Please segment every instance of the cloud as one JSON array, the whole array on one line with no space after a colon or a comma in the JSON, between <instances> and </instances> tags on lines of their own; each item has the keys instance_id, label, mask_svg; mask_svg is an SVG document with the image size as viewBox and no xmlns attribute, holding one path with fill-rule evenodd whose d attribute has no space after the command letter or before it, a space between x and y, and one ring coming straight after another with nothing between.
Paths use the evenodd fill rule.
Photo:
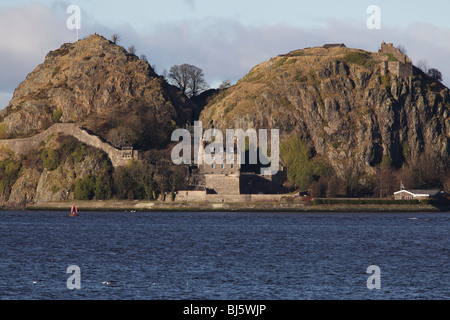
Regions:
<instances>
[{"instance_id":1,"label":"cloud","mask_svg":"<svg viewBox=\"0 0 450 320\"><path fill-rule=\"evenodd\" d=\"M381 30L371 30L367 29L365 20L348 20L329 19L318 21L317 27L298 27L282 23L267 25L245 25L236 18L214 18L181 20L177 22L155 24L149 31L138 31L127 23L113 27L98 23L92 15L82 12L82 26L81 33L83 37L95 32L110 38L113 33L118 33L122 39L119 44L127 48L131 45L135 45L138 55L145 54L150 64L155 65L159 73L175 64L189 63L202 68L210 85L215 87L223 80L237 81L247 73L254 66L276 55L305 47L319 46L329 42L344 42L347 46L372 51L377 51L382 41L405 45L413 62L425 59L431 67L439 69L443 74L445 83L450 83L450 66L447 62L447 58L450 54L450 30L427 23L413 23L404 28L393 28L383 25ZM75 32L66 28L67 15L65 11L68 5L64 2L56 2L50 7L40 4L23 5L11 7L0 7L0 58L2 62L0 66L0 105L37 65L43 62L48 51L57 49L65 42L75 41ZM195 10L195 0L184 0L188 6Z\"/></svg>"},{"instance_id":2,"label":"cloud","mask_svg":"<svg viewBox=\"0 0 450 320\"><path fill-rule=\"evenodd\" d=\"M193 10L196 9L196 5L195 0L183 0L189 7L189 8Z\"/></svg>"},{"instance_id":3,"label":"cloud","mask_svg":"<svg viewBox=\"0 0 450 320\"><path fill-rule=\"evenodd\" d=\"M65 21L59 17L45 6L41 4L27 5L21 5L13 7L2 6L0 12L0 62L0 98L0 108L5 107L9 101L4 102L8 97L11 98L13 91L38 64L42 63L46 54L51 50L53 50L69 40L69 33L65 26Z\"/></svg>"},{"instance_id":4,"label":"cloud","mask_svg":"<svg viewBox=\"0 0 450 320\"><path fill-rule=\"evenodd\" d=\"M364 49L370 51L378 51L382 41L391 42L397 45L401 44L406 47L413 62L417 62L421 59L426 59L430 65L440 69L444 76L444 83L450 82L450 66L446 62L450 52L450 30L423 23L414 23L404 28L391 28L387 26L379 30L369 30L366 26L365 21L328 19L321 27L303 28L280 24L257 26L246 26L238 21L230 19L212 19L200 21L184 21L174 24L159 25L155 31L144 36L136 34L142 50L148 50L147 58L161 68L168 68L171 64L190 63L202 68L210 81L216 82L225 79L236 81L247 73L254 66L276 55L305 47L321 46L325 43L344 42L348 47Z\"/></svg>"},{"instance_id":5,"label":"cloud","mask_svg":"<svg viewBox=\"0 0 450 320\"><path fill-rule=\"evenodd\" d=\"M74 30L69 30L66 25L66 20L67 16L66 11L68 5L62 2L58 2L53 4L51 8L39 3L35 3L28 5L4 6L0 6L0 109L4 108L8 103L15 88L25 79L27 75L43 62L46 54L50 51L59 48L63 43L76 41L76 34ZM81 30L88 32L90 26L86 26L86 30Z\"/></svg>"}]
</instances>

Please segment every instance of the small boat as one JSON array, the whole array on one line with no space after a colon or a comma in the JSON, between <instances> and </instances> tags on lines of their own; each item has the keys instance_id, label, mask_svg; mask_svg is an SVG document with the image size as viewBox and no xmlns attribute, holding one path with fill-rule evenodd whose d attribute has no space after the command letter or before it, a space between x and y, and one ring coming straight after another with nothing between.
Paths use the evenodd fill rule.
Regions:
<instances>
[{"instance_id":1,"label":"small boat","mask_svg":"<svg viewBox=\"0 0 450 320\"><path fill-rule=\"evenodd\" d=\"M71 214L68 216L72 217L79 216L77 211L77 207L74 205L72 205L71 210Z\"/></svg>"}]
</instances>

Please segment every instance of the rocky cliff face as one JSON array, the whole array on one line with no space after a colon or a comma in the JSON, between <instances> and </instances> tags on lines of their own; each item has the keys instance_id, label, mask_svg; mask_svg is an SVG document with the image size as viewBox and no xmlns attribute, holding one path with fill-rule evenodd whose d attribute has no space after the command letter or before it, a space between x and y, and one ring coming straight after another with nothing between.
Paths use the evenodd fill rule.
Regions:
<instances>
[{"instance_id":1,"label":"rocky cliff face","mask_svg":"<svg viewBox=\"0 0 450 320\"><path fill-rule=\"evenodd\" d=\"M91 199L93 191L102 198L110 196L112 170L110 149L132 146L143 151L153 148L164 148L173 129L190 120L195 106L178 90L156 74L147 61L143 60L101 36L95 34L77 42L64 44L58 49L48 53L43 63L35 68L16 89L8 106L0 112L0 139L9 139L0 143L0 204L7 206L39 201L74 199L75 191L81 194L88 192ZM103 142L94 135L99 136L109 143L106 148L102 148ZM67 128L67 132L57 129L61 126ZM89 143L88 138L95 139L95 143ZM16 152L20 149L26 152Z\"/></svg>"},{"instance_id":2,"label":"rocky cliff face","mask_svg":"<svg viewBox=\"0 0 450 320\"><path fill-rule=\"evenodd\" d=\"M0 204L8 206L20 206L24 203L54 201L74 199L76 184L82 179L88 177L96 178L100 176L108 178L111 172L112 168L108 155L99 149L83 144L73 137L60 132L53 134L49 134L46 139L36 148L23 155L18 155L5 146L0 149ZM104 186L108 183L105 179Z\"/></svg>"},{"instance_id":3,"label":"rocky cliff face","mask_svg":"<svg viewBox=\"0 0 450 320\"><path fill-rule=\"evenodd\" d=\"M15 91L12 99L7 107L0 113L0 134L2 138L25 137L44 130L56 122L74 122L87 127L100 135L106 135L112 124L97 125L100 121L111 122L111 113L126 112L132 116L132 112L149 113L159 122L151 124L156 127L172 122L181 123L190 118L191 104L175 88L167 84L161 77L157 76L146 60L141 60L133 54L128 53L125 49L98 35L91 35L89 38L63 45L58 49L47 54L44 62L28 75Z\"/></svg>"},{"instance_id":4,"label":"rocky cliff face","mask_svg":"<svg viewBox=\"0 0 450 320\"><path fill-rule=\"evenodd\" d=\"M307 141L319 155L324 155L338 176L343 178L348 171L357 171L368 174L375 173L375 167L382 162L383 156L392 160L392 165L400 167L406 158L413 162L424 153L431 155L443 166L449 168L450 138L450 93L448 88L430 78L415 67L413 77L401 78L389 73L385 75L380 68L381 62L396 59L388 54L367 52L348 48L309 48L273 58L255 67L235 85L215 98L202 112L201 119L204 124L214 124L216 128L256 128L279 128L282 138L294 133Z\"/></svg>"}]
</instances>

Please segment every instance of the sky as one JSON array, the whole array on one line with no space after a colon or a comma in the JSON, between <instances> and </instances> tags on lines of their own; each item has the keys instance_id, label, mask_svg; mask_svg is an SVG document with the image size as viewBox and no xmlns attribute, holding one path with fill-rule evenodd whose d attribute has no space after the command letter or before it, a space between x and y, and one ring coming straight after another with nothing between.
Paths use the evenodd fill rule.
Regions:
<instances>
[{"instance_id":1,"label":"sky","mask_svg":"<svg viewBox=\"0 0 450 320\"><path fill-rule=\"evenodd\" d=\"M109 0L32 1L28 0L0 0L0 109L6 107L16 87L42 62L49 51L57 49L64 43L76 41L76 30L71 30L66 26L71 14L66 11L71 4L80 7L80 24L79 37L84 38L96 32L110 40L112 34L118 33L121 39L119 44L126 48L134 44L138 55L144 54L160 75L174 64L188 63L203 69L206 80L211 87L218 87L224 79L234 83L250 71L252 67L276 55L307 47L321 46L325 43L345 43L348 47L377 51L382 41L403 46L414 64L423 59L430 66L442 71L445 85L450 86L450 65L447 61L450 56L450 1L444 0L410 1L402 0L389 1L363 0L226 0L129 0L125 1ZM374 11L367 9L373 5L379 7L379 19L374 21ZM368 27L379 21L378 28Z\"/></svg>"}]
</instances>

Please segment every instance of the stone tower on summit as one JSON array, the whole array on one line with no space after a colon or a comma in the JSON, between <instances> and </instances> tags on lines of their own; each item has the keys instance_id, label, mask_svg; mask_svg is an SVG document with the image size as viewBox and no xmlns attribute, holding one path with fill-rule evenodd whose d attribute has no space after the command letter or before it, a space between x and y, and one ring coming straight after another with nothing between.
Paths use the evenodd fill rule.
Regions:
<instances>
[{"instance_id":1,"label":"stone tower on summit","mask_svg":"<svg viewBox=\"0 0 450 320\"><path fill-rule=\"evenodd\" d=\"M392 43L387 44L383 41L381 45L381 49L378 51L381 53L387 54L389 60L381 62L380 66L383 75L390 73L395 75L398 77L405 78L413 76L412 62L407 55L401 52L398 48L394 47Z\"/></svg>"}]
</instances>

